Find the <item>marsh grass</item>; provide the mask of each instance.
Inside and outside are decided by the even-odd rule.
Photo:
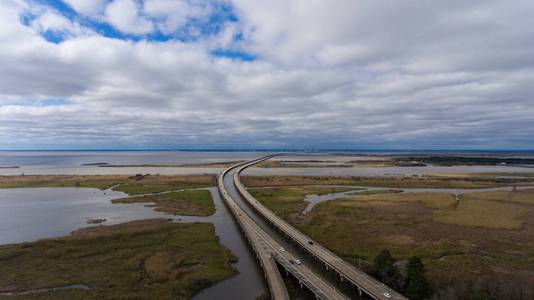
[[[114,190],[121,191],[131,195],[154,193],[182,189],[186,189],[207,187],[215,185],[215,176],[211,175],[174,175],[170,176],[150,175],[139,176],[113,175],[70,176],[58,175],[33,175],[29,176],[0,176],[0,188],[48,187],[85,187],[102,189],[102,190],[114,187]]]
[[[382,204],[404,202],[419,202],[429,208],[437,209],[454,207],[456,202],[454,196],[448,193],[434,193],[430,192],[420,193],[400,193],[396,192],[390,193],[358,194],[354,195],[353,197],[340,200],[340,203],[345,203],[345,205],[355,205],[357,206],[363,203],[367,205],[374,205],[378,203]]]
[[[209,191],[205,190],[186,190],[184,191],[173,192],[162,194],[150,195],[117,199],[112,200],[113,203],[154,203],[151,206],[155,207],[157,211],[160,211],[176,215],[208,216],[213,214],[215,210],[214,204]]]
[[[489,200],[482,200],[471,193],[466,196],[461,196],[457,207],[436,211],[434,214],[434,220],[438,222],[457,225],[477,227],[501,229],[518,229],[522,228],[524,220],[530,208],[504,200],[499,201]],[[497,197],[497,195],[493,195],[485,198]]]
[[[335,193],[353,190],[353,188],[325,187],[284,187],[280,188],[256,189],[248,190],[258,201],[284,218],[290,215],[300,214],[308,204],[304,199],[306,195],[316,194],[321,195],[331,193]]]
[[[207,187],[215,185],[215,177],[211,175],[193,175],[187,176],[182,175],[178,176],[146,176],[139,180],[130,180],[115,187],[114,190],[121,191],[131,195],[137,195],[170,191],[180,189],[187,189]]]
[[[467,200],[487,200],[503,202],[510,202],[519,204],[534,205],[534,189],[526,189],[528,190],[507,191],[489,192],[471,193],[462,195],[462,199]]]
[[[534,276],[534,206],[534,190],[509,192],[470,193],[461,195],[458,203],[453,195],[445,193],[401,193],[358,195],[317,204],[311,212],[304,217],[281,212],[289,222],[348,261],[369,271],[370,262],[382,249],[389,249],[397,260],[405,260],[415,255],[423,258],[428,271],[428,277],[438,293],[446,293],[452,289],[456,295],[445,299],[456,299],[464,297],[469,292],[467,286],[480,284],[480,280],[492,286],[492,295],[499,299],[508,299],[505,295],[516,295],[516,299],[531,299],[534,295],[532,280]]]
[[[534,184],[534,178],[515,178],[473,177],[429,176],[382,176],[384,177],[364,176],[242,176],[242,183],[248,187],[302,186],[311,185],[344,185],[365,186],[399,188],[479,188],[503,186],[509,186],[510,184],[525,185]]]
[[[38,187],[81,187],[90,188],[107,189],[117,184],[128,180],[128,176],[109,176],[105,175],[87,176],[84,175],[78,176],[48,175],[30,175],[28,176],[0,176],[0,188],[15,188]]]
[[[82,284],[89,286],[90,290],[77,290],[59,291],[14,297],[0,296],[0,299],[173,299],[186,299],[202,289],[235,274],[231,264],[234,259],[230,252],[219,244],[212,224],[204,223],[180,224],[167,222],[163,220],[145,220],[111,226],[101,226],[79,231],[76,235],[62,238],[43,240],[32,243],[0,246],[0,290],[9,291],[23,291],[49,287]]]

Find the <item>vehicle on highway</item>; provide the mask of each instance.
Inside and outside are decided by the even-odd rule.
[[[384,294],[383,292],[384,297],[388,298],[392,298],[391,297],[390,293],[385,292]]]
[[[302,262],[300,259],[296,259],[295,262],[298,266],[299,265],[303,263]]]
[[[285,252],[286,251],[285,248],[281,247],[280,250],[281,252]]]
[[[313,245],[315,243],[312,241],[308,241],[308,242],[309,245]]]

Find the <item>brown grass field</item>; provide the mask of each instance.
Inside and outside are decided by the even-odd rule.
[[[297,186],[316,185],[345,185],[402,188],[478,188],[493,187],[515,185],[534,185],[534,178],[506,178],[482,177],[455,177],[445,176],[441,177],[435,176],[386,176],[380,177],[366,176],[242,176],[242,182],[249,187]]]
[[[427,269],[428,276],[435,289],[434,299],[534,299],[534,190],[507,192],[470,193],[461,195],[458,203],[453,195],[444,193],[402,193],[357,195],[347,198],[320,203],[307,216],[294,213],[304,205],[305,188],[278,186],[277,194],[291,193],[296,188],[301,196],[288,197],[262,196],[266,189],[255,192],[261,201],[298,228],[347,260],[369,271],[372,260],[383,249],[389,249],[397,260],[405,260],[414,255],[422,257]],[[288,181],[292,184],[311,181],[297,178]],[[264,180],[252,181],[253,185],[267,184]],[[278,178],[276,183],[287,183],[287,180]]]

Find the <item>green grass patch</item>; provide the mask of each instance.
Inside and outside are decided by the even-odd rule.
[[[75,187],[88,188],[107,189],[128,179],[127,176],[0,176],[0,188],[16,188],[39,187]]]
[[[306,195],[316,194],[320,195],[354,190],[350,188],[328,187],[281,187],[279,188],[257,189],[250,189],[249,191],[257,200],[277,214],[284,218],[285,218],[293,214],[300,214],[308,204],[304,199]]]
[[[155,204],[151,205],[157,209],[155,210],[177,215],[209,216],[215,212],[215,208],[209,191],[205,190],[184,190],[186,191],[172,192],[161,194],[124,198],[112,200],[113,203],[144,203],[151,202]]]
[[[90,290],[67,290],[14,297],[0,296],[0,299],[180,299],[187,299],[202,289],[231,276],[236,272],[230,264],[235,259],[230,252],[219,244],[212,224],[202,223],[184,224],[172,223],[161,220],[146,220],[110,226],[102,226],[82,231],[79,235],[14,245],[0,246],[0,291],[23,291],[77,284],[89,285]]]
[[[154,193],[173,190],[197,188],[215,186],[215,176],[211,175],[175,175],[171,176],[147,175],[138,176],[116,175],[67,176],[61,175],[41,175],[19,176],[0,176],[0,188],[50,187],[83,187],[103,189],[107,189],[116,186],[114,190],[121,191],[131,195]]]
[[[149,176],[137,181],[130,181],[117,186],[112,190],[123,192],[132,195],[138,195],[156,193],[182,189],[188,189],[208,187],[215,185],[214,179],[212,176],[201,175],[197,176],[192,176],[188,178],[173,180],[165,177],[164,180],[158,180],[158,176]]]
[[[149,185],[138,183],[125,183],[118,186],[112,189],[115,191],[120,191],[125,193],[129,195],[136,195],[156,193],[164,192],[174,190],[186,188],[186,187],[180,185],[176,186],[175,185],[159,184],[147,184]],[[192,185],[194,188],[198,186]]]

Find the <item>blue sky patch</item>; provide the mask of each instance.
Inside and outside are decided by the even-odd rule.
[[[52,106],[60,106],[69,105],[70,103],[71,102],[64,99],[44,99],[42,100],[38,100],[37,102],[37,106],[45,106],[43,107]]]
[[[47,40],[49,42],[57,44],[65,40],[67,35],[66,34],[65,32],[53,30],[46,30],[48,31],[41,32],[41,36]]]
[[[69,100],[57,98],[49,98],[45,99],[34,99],[26,100],[20,101],[22,100],[8,101],[10,100],[0,102],[0,103],[4,102],[0,106],[12,105],[16,106],[39,107],[44,107],[61,106],[70,105],[71,103]]]
[[[110,38],[135,41],[144,40],[159,42],[163,42],[171,40],[178,40],[182,42],[195,42],[201,39],[215,36],[221,32],[227,23],[238,22],[239,19],[231,4],[216,2],[210,3],[212,12],[207,18],[189,18],[186,22],[184,26],[169,34],[163,33],[156,28],[153,32],[146,34],[129,34],[120,31],[107,22],[100,19],[91,18],[80,14],[63,1],[59,0],[28,0],[29,2],[50,7],[74,23],[91,30],[105,37]],[[59,43],[66,39],[66,35],[60,32],[55,31],[51,32],[39,32],[48,42]],[[20,22],[26,26],[30,26],[32,22],[37,16],[28,13],[21,16]],[[163,20],[143,15],[155,24]],[[244,36],[240,33],[237,33],[235,40],[241,40]]]
[[[235,50],[231,50],[217,49],[213,51],[212,50],[211,54],[216,57],[230,58],[231,59],[245,61],[249,62],[252,61],[256,60],[258,58],[254,55],[246,52]]]

